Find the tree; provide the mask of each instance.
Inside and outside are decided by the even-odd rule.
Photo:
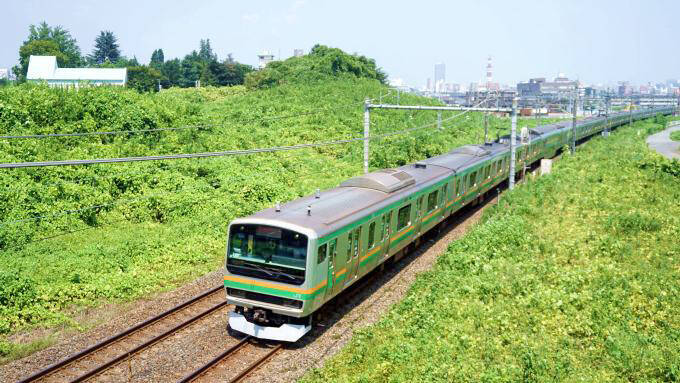
[[[173,86],[181,86],[183,82],[182,69],[180,60],[176,58],[176,59],[166,61],[163,65],[162,70],[163,79],[161,81],[162,87],[167,88]]]
[[[230,86],[243,84],[245,80],[247,74],[253,71],[253,68],[251,66],[239,63],[235,61],[229,57],[225,62],[221,64],[222,70],[216,74],[218,84],[222,86]]]
[[[217,55],[213,51],[210,44],[210,39],[202,40],[201,38],[200,43],[200,48],[198,53],[198,57],[199,57],[201,61],[205,62],[218,61]]]
[[[164,53],[162,49],[158,49],[153,51],[150,62],[149,66],[159,70],[163,67],[164,61]]]
[[[102,64],[107,61],[115,64],[121,57],[119,46],[117,43],[117,39],[112,31],[101,31],[95,40],[95,46],[92,53],[88,57],[89,63],[95,65]]]
[[[158,83],[162,77],[159,71],[153,68],[146,66],[127,67],[127,87],[135,89],[141,93],[144,92],[154,92],[158,90]]]
[[[71,36],[69,31],[60,26],[51,27],[44,21],[37,26],[33,25],[29,25],[29,34],[28,39],[23,42],[19,52],[19,64],[13,68],[13,72],[19,81],[24,81],[27,73],[30,54],[55,55],[60,66],[69,67],[79,67],[84,64],[80,50],[75,39]],[[57,50],[54,49],[55,45],[43,43],[34,43],[37,41],[48,41],[56,44]]]

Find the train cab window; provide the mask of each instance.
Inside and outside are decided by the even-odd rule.
[[[410,223],[411,205],[409,204],[399,209],[397,219],[397,231],[398,231],[410,225]]]
[[[439,191],[435,190],[428,195],[427,208],[428,212],[432,211],[437,208],[437,202],[438,192]]]
[[[319,264],[323,262],[326,258],[327,252],[327,244],[324,244],[318,247],[318,258],[317,263]]]
[[[459,178],[458,181],[457,192],[458,196],[462,195],[463,191],[464,183],[462,178]]]
[[[374,221],[369,224],[368,233],[368,249],[370,249],[374,247],[375,241],[375,234],[376,222]]]
[[[491,166],[491,174],[492,176],[496,174],[496,169],[497,163],[495,162],[493,162]]]
[[[445,201],[446,199],[446,189],[447,185],[443,185],[440,192],[440,204],[442,204],[442,206]]]

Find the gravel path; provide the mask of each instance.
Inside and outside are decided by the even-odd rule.
[[[680,142],[671,140],[670,135],[672,132],[680,130],[680,122],[674,122],[669,128],[659,133],[652,135],[647,138],[647,143],[649,147],[669,159],[676,159],[680,160]]]
[[[297,344],[290,348],[281,351],[271,360],[249,377],[248,381],[285,382],[297,380],[310,368],[322,366],[324,361],[342,348],[356,330],[376,322],[395,303],[400,301],[418,274],[431,268],[438,255],[445,251],[449,242],[461,237],[473,223],[479,219],[482,208],[471,209],[446,228],[440,236],[421,245],[415,252],[389,267],[353,296],[328,308],[324,320]],[[102,324],[84,333],[62,335],[57,344],[20,360],[0,366],[0,382],[15,381],[123,330],[189,299],[194,296],[222,283],[223,272],[219,270],[206,275],[178,289],[126,305],[111,305],[89,311],[87,315],[98,319]],[[160,381],[176,381],[238,341],[226,333],[226,310],[221,311],[199,321],[194,325],[164,340],[151,349],[134,356],[131,360],[98,377],[93,381],[120,381],[137,382]]]

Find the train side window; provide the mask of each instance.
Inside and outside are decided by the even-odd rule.
[[[318,258],[317,263],[319,264],[323,262],[326,258],[327,252],[327,244],[322,244],[324,245],[319,246],[318,251]]]
[[[437,208],[437,202],[438,192],[439,191],[435,190],[428,195],[427,207],[427,211],[429,212]]]
[[[337,254],[337,241],[338,243],[337,237],[330,242],[329,250],[328,252],[330,259],[328,260],[332,261],[336,258]]]
[[[369,224],[368,233],[368,249],[370,249],[374,247],[375,241],[375,232],[376,222],[374,221]]]
[[[473,172],[468,175],[468,181],[469,181],[468,185],[468,189],[472,189],[475,185],[476,187],[476,172]]]
[[[446,200],[446,192],[447,186],[446,184],[442,186],[440,193],[440,204],[443,204]]]
[[[411,204],[409,204],[399,209],[397,219],[397,231],[398,231],[410,225],[410,222]]]
[[[348,235],[347,244],[347,248],[346,252],[347,254],[347,259],[350,259],[351,255],[352,243],[352,233],[351,231]]]

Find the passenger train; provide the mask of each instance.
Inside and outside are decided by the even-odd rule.
[[[344,181],[339,186],[234,220],[229,224],[224,279],[227,301],[236,307],[229,315],[230,330],[264,339],[295,342],[311,329],[313,314],[331,299],[383,263],[401,257],[409,245],[417,243],[423,234],[436,227],[445,219],[467,205],[475,202],[509,177],[510,149],[509,135],[491,143],[459,147],[445,154],[398,168],[380,170]],[[553,157],[571,140],[572,122],[566,121],[527,130],[528,134],[518,137],[516,149],[516,172],[540,159]],[[612,114],[608,122],[612,128],[659,113],[672,114],[676,108],[665,107]],[[606,129],[605,117],[591,117],[578,122],[575,131],[577,142]]]

